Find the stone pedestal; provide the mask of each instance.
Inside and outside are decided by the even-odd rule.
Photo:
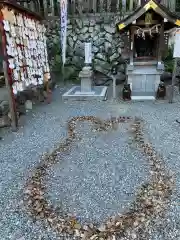
[[[68,91],[62,95],[62,99],[65,100],[71,99],[74,100],[106,100],[107,98],[107,87],[101,86],[92,86],[92,82],[93,72],[90,66],[84,66],[82,70],[79,74],[79,78],[81,79],[81,86],[76,86],[72,88]],[[85,64],[89,65],[92,63],[91,44],[92,43],[85,43]]]
[[[78,91],[74,94],[88,94],[86,95],[90,94],[91,95],[96,93],[93,91],[92,90],[92,80],[93,72],[90,67],[84,67],[80,73],[79,72],[79,77],[81,80],[81,91]]]
[[[134,62],[134,65],[128,65],[127,68],[127,83],[130,84],[132,93],[131,99],[134,100],[155,100],[156,96],[156,92],[159,84],[160,82],[160,77],[162,73],[164,68],[164,64],[159,64],[158,65],[156,61],[152,62],[147,62]]]
[[[81,92],[91,92],[92,88],[92,77],[93,73],[91,69],[88,67],[84,67],[80,73],[79,72],[79,77],[81,80]]]
[[[79,76],[81,80],[81,86],[76,86],[70,89],[70,90],[63,94],[62,99],[65,100],[71,99],[72,100],[106,100],[107,98],[107,87],[103,86],[92,86],[92,82],[93,72],[91,68],[86,66],[85,66],[79,74]]]

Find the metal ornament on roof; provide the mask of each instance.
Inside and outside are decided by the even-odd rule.
[[[145,39],[145,34],[148,33],[152,38],[154,33],[159,33],[160,31],[161,24],[157,24],[155,25],[154,26],[150,28],[150,27],[145,28],[141,28],[136,26],[137,30],[136,28],[135,34],[139,37],[143,37],[141,38]]]
[[[145,18],[145,25],[148,26],[152,24],[152,14],[150,13],[146,13]]]

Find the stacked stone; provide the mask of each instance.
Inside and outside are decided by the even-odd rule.
[[[3,127],[9,126],[10,124],[10,120],[8,115],[9,111],[9,105],[8,101],[3,101],[5,100],[1,101],[0,102],[0,128]]]
[[[5,80],[4,75],[2,76],[0,76],[0,87],[6,86],[5,85]]]
[[[113,65],[118,65],[118,70],[119,76],[117,77],[121,80],[125,80],[125,65],[122,60],[122,50],[124,47],[124,42],[121,36],[116,30],[116,23],[120,20],[116,17],[104,17],[104,19],[100,19],[100,17],[93,16],[93,18],[85,18],[72,20],[68,22],[67,41],[67,65],[69,64],[75,73],[79,69],[81,69],[84,64],[84,43],[88,41],[92,41],[93,63],[94,69],[106,75],[109,75]],[[59,37],[60,33],[59,18],[56,24],[54,24],[54,19],[52,22],[48,22],[47,28],[48,32],[47,36],[48,38],[48,46],[50,57],[50,64],[52,68],[57,64],[57,61],[60,61],[60,50],[56,49],[56,54],[54,57],[53,51],[55,51],[54,46],[59,46],[60,41]],[[67,74],[71,73],[73,75],[72,71],[67,71]]]

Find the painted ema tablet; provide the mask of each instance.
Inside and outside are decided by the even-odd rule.
[[[177,29],[175,37],[174,51],[173,56],[175,58],[179,58],[180,56],[180,29]]]

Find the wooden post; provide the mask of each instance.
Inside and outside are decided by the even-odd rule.
[[[62,70],[61,68],[62,74],[62,80],[64,85],[66,85],[65,76],[65,67],[63,62],[62,66]]]
[[[113,75],[113,99],[116,99],[116,76]]]
[[[133,60],[134,56],[134,29],[135,28],[131,27],[130,32],[130,65],[133,65],[133,62],[134,58]]]
[[[24,2],[24,7],[27,8],[28,8],[28,3],[26,2]]]
[[[55,11],[53,10],[55,9],[54,6],[54,0],[50,0],[51,12],[51,16],[54,16]]]
[[[72,0],[71,6],[72,8],[72,15],[74,16],[76,13],[76,1],[74,0]]]
[[[120,12],[120,0],[117,0],[116,3],[116,12]]]
[[[172,103],[173,102],[174,88],[176,81],[176,75],[177,63],[178,59],[180,56],[180,46],[179,48],[180,44],[180,29],[177,29],[176,31],[175,42],[174,47],[174,51],[173,56],[175,60],[174,67],[173,71],[172,82],[170,90],[169,103]]]
[[[100,0],[99,5],[100,13],[103,13],[105,11],[104,6],[104,1],[102,0]]]
[[[122,0],[122,12],[124,16],[126,12],[126,0]]]
[[[130,0],[129,5],[129,11],[131,12],[133,9],[134,0]]]
[[[175,12],[176,4],[176,0],[170,0],[172,1],[168,1],[167,5],[169,6],[167,6],[171,12]]]
[[[16,109],[15,100],[11,84],[11,79],[9,75],[8,74],[8,69],[7,60],[8,58],[6,48],[6,37],[5,32],[2,21],[1,20],[0,27],[0,31],[2,35],[2,44],[1,46],[3,58],[3,68],[5,80],[6,85],[8,92],[9,103],[10,109],[11,119],[11,123],[12,131],[16,131],[18,126],[18,121]],[[3,19],[3,16],[1,10],[0,13],[0,18]]]
[[[68,11],[68,3],[63,4],[63,2],[61,2],[60,9],[60,16],[61,32],[60,34],[61,38],[61,45],[62,61],[62,67],[61,71],[63,80],[63,83],[65,83],[64,73],[64,69],[65,65],[64,67],[66,60],[66,52],[67,36],[67,27],[68,21],[67,17]]]
[[[106,3],[107,3],[106,8],[106,10],[109,14],[111,11],[111,0],[107,0]]]
[[[44,16],[47,17],[48,15],[48,1],[46,0],[44,2],[43,0],[44,7],[43,5],[44,12]]]
[[[92,0],[92,5],[93,13],[96,13],[97,11],[97,0]]]
[[[137,0],[137,7],[141,6],[141,0]]]
[[[3,66],[5,81],[8,92],[9,103],[11,118],[11,123],[12,131],[17,131],[18,123],[16,110],[14,96],[12,89],[12,88],[9,83],[9,77],[7,73],[8,67],[7,68],[7,63],[4,59],[3,62]]]
[[[175,58],[174,68],[173,68],[172,83],[170,88],[169,103],[173,103],[174,92],[174,88],[176,81],[176,74],[177,62],[177,58]]]
[[[159,39],[158,50],[158,65],[162,60],[162,49],[164,49],[164,21],[162,21],[161,26]]]

